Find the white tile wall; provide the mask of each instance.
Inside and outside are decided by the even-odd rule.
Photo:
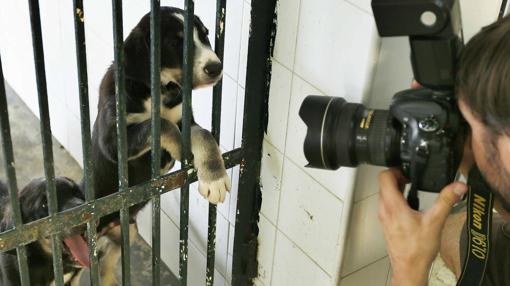
[[[300,0],[288,1],[290,0],[282,0],[278,2],[278,31],[276,37],[275,43],[274,58],[289,69],[293,69],[295,56],[297,32],[298,28]]]
[[[261,173],[261,180],[262,200],[261,213],[265,215],[270,222],[276,225],[277,221],[282,183],[282,172],[284,165],[283,154],[274,147],[266,140],[264,140],[263,149]]]
[[[378,208],[378,201],[379,197],[377,194],[359,202],[355,203],[352,211],[351,224],[349,231],[342,270],[342,276],[345,276],[365,266],[386,256],[386,250],[382,226],[380,224],[377,216]]]
[[[341,286],[359,286],[363,285],[378,286],[385,286],[387,282],[390,265],[388,258],[384,258],[364,268],[363,269],[348,276],[341,281]]]
[[[341,243],[338,239],[340,234],[340,223],[342,215],[343,202],[323,188],[318,185],[315,181],[290,161],[286,159],[282,185],[282,193],[280,203],[280,213],[278,223],[279,229],[289,237],[329,274],[334,275],[337,270],[337,254]]]
[[[331,285],[331,278],[316,264],[295,244],[284,235],[278,231],[276,241],[274,263],[272,272],[273,274],[271,285],[291,285],[295,286],[324,285]]]
[[[266,139],[277,148],[281,153],[285,148],[285,143],[287,132],[287,124],[290,96],[291,96],[292,78],[292,72],[276,61],[274,60],[272,70],[271,89],[270,91],[268,112],[269,112],[271,125],[269,124],[267,132]]]
[[[273,264],[273,257],[275,245],[276,237],[276,229],[275,225],[270,222],[264,215],[262,215],[259,223],[260,233],[259,237],[258,274],[257,281],[256,285],[271,285],[272,270]]]

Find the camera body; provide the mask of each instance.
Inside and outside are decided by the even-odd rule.
[[[454,95],[454,88],[456,65],[463,43],[459,2],[455,0],[372,0],[372,8],[380,36],[409,36],[411,51],[411,61],[415,78],[423,88],[403,90],[395,94],[388,110],[374,110],[365,108],[362,104],[346,102],[343,98],[319,96],[308,96],[303,102],[299,113],[308,128],[303,150],[311,168],[336,169],[340,166],[355,167],[362,163],[400,168],[412,184],[412,189],[433,192],[438,192],[445,186],[454,180],[462,155],[466,125],[459,111]]]
[[[437,192],[454,180],[462,156],[465,128],[465,124],[461,115],[458,110],[453,93],[446,91],[438,91],[422,88],[423,89],[401,91],[395,95],[389,109],[393,119],[398,121],[402,127],[400,138],[400,165],[404,175],[414,183],[419,190],[433,192]]]

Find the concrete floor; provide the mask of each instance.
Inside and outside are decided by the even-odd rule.
[[[15,93],[7,83],[6,88],[12,139],[15,159],[17,180],[19,189],[26,185],[32,178],[44,177],[43,159],[39,121],[35,116]],[[132,285],[152,285],[151,262],[151,250],[149,245],[139,236],[131,248],[131,271]],[[82,170],[77,163],[57,140],[53,138],[53,149],[55,164],[55,174],[58,176],[66,176],[78,182],[82,179]],[[161,272],[161,285],[178,285],[177,279],[169,270],[167,266],[162,263]],[[5,182],[6,178],[2,152],[0,152],[0,180]],[[82,285],[89,285],[88,276],[86,273]],[[120,277],[120,262],[117,275]]]

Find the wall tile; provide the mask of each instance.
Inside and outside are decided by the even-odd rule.
[[[238,77],[239,65],[239,55],[241,40],[241,32],[243,17],[243,9],[244,1],[227,1],[226,14],[226,22],[225,39],[224,62],[224,72],[230,76],[236,81]]]
[[[205,88],[193,90],[192,95],[192,103],[193,115],[195,120],[199,125],[205,129],[211,130],[212,106],[212,87],[207,87],[209,88]]]
[[[281,63],[289,69],[293,69],[295,56],[297,32],[299,17],[299,8],[301,0],[280,0],[277,5],[278,19],[277,27],[278,27],[275,43],[274,57]]]
[[[367,14],[372,15],[371,2],[370,0],[345,0],[346,2],[351,4],[367,13]]]
[[[221,118],[221,122],[220,143],[224,148],[228,150],[232,150],[234,145],[235,135],[236,118],[237,106],[237,95],[238,87],[237,83],[228,76],[223,76],[223,91],[222,95]]]
[[[328,95],[344,96],[349,100],[360,101],[368,90],[374,61],[377,41],[375,26],[372,17],[359,9],[342,1],[330,0],[313,1],[309,0],[303,0],[301,4],[301,12],[298,33],[295,68],[296,73],[306,79]]]
[[[392,275],[391,264],[388,271],[388,274],[385,286],[391,286],[392,279]]]
[[[233,197],[232,190],[226,194],[225,201],[222,203],[217,205],[218,212],[228,220],[228,219],[230,215],[230,206],[231,202],[235,202],[237,199],[237,197]],[[233,174],[233,169],[229,169],[227,170],[227,174],[231,181],[231,185],[233,189],[234,187]],[[222,150],[223,153],[226,150]]]
[[[226,279],[229,283],[232,279],[232,267],[233,255],[234,235],[230,235],[229,238],[228,248],[227,261],[227,268]],[[231,223],[229,227],[229,233],[233,234],[235,231],[234,225]],[[230,285],[230,283],[225,284],[228,285],[226,284]]]
[[[277,148],[280,152],[284,152],[287,126],[287,122],[292,80],[292,73],[277,62],[273,60],[271,86],[270,90],[268,111],[269,115],[269,121],[266,139]]]
[[[319,285],[323,286],[332,285],[330,277],[319,267],[303,252],[299,248],[280,232],[278,231],[276,240],[274,264],[272,274],[272,285],[287,285],[300,286]]]
[[[66,130],[67,140],[62,142],[66,142],[66,148],[67,150],[81,167],[83,167],[83,153],[81,136],[82,132],[81,133],[81,128],[75,128],[75,126],[80,126],[80,119],[68,110],[67,109],[65,123],[66,121]]]
[[[374,195],[355,204],[353,208],[347,242],[342,269],[342,276],[345,276],[357,270],[386,256],[386,245],[385,245],[383,229],[377,217],[378,209],[378,195]]]
[[[340,244],[339,240],[343,203],[337,198],[323,188],[299,168],[288,160],[285,160],[285,166],[282,184],[282,192],[280,200],[280,211],[278,223],[279,229],[294,241],[304,251],[332,276],[337,272],[337,260],[339,253]]]
[[[340,286],[357,286],[362,285],[381,286],[385,286],[387,281],[388,276],[388,272],[390,265],[388,258],[384,258],[344,278],[341,282]]]
[[[272,268],[273,266],[274,250],[276,234],[276,227],[268,221],[269,220],[262,215],[259,222],[259,227],[260,231],[258,241],[259,245],[258,252],[258,276],[255,280],[259,281],[261,285],[271,285]]]
[[[358,167],[357,177],[355,191],[354,189],[355,202],[357,202],[367,198],[379,192],[378,181],[378,173],[387,168],[375,166],[363,164]]]
[[[232,169],[232,189],[230,193],[230,198],[232,198],[230,201],[228,219],[230,223],[235,224],[236,219],[237,201],[239,181],[239,176],[240,168],[241,167],[237,166],[233,168]]]
[[[282,154],[271,145],[264,140],[263,147],[261,175],[262,202],[261,211],[273,224],[276,224],[281,190],[282,172],[284,160]]]
[[[251,5],[244,5],[243,14],[243,21],[241,30],[240,57],[239,63],[238,82],[240,86],[245,87],[246,75],[247,64],[248,46],[248,42],[250,33],[251,11]]]
[[[235,133],[234,148],[238,148],[241,147],[242,143],[242,134],[244,114],[244,105],[245,93],[245,89],[241,87],[238,87],[237,106],[236,120]]]
[[[112,5],[111,1],[84,1],[85,25],[85,30],[86,34],[93,33],[102,41],[106,44],[111,45],[113,50],[113,29],[111,25],[112,21]],[[107,26],[104,24],[108,23]],[[127,35],[126,31],[125,33]]]
[[[178,253],[179,247],[179,232],[178,228],[166,215],[162,215],[161,219],[162,221],[161,227],[162,243],[162,259],[169,267],[173,273],[179,273],[179,257]],[[205,257],[193,243],[189,243],[188,254],[188,285],[202,285],[205,281],[205,270],[206,264],[204,263]],[[215,285],[225,285],[225,280],[221,274],[217,271],[215,271]]]

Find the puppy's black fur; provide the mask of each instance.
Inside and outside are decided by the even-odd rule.
[[[54,279],[54,275],[52,263],[53,259],[51,253],[51,243],[49,239],[41,239],[26,246],[31,285],[44,286],[49,285]],[[19,192],[19,197],[20,207],[23,223],[34,221],[48,216],[48,207],[46,195],[46,181],[43,179],[35,179],[28,185]],[[78,185],[68,178],[62,177],[56,177],[56,186],[59,211],[70,209],[84,203],[84,199]],[[1,254],[0,255],[0,285],[5,286],[16,286],[21,285],[17,258],[15,249]],[[0,182],[0,212],[2,216],[0,223],[0,232],[12,229],[14,225],[8,192],[6,186]],[[70,274],[71,277],[77,274],[81,268],[76,263],[73,259],[71,254],[67,251],[65,246],[63,246],[63,265],[65,274]],[[79,228],[74,230],[81,233],[83,228]]]
[[[151,178],[151,158],[150,145],[151,127],[149,106],[150,100],[150,61],[149,56],[150,18],[147,13],[130,33],[124,44],[125,49],[126,107],[127,113],[128,163],[129,187],[145,182]],[[173,164],[175,159],[180,160],[180,132],[181,124],[180,111],[182,99],[180,86],[181,82],[183,46],[183,26],[181,9],[170,7],[161,7],[161,31],[162,107],[161,134],[175,144],[174,150],[170,150],[162,144],[161,169],[168,170]],[[92,159],[94,163],[94,188],[98,198],[117,192],[119,183],[117,157],[116,112],[114,68],[112,64],[101,81],[97,118],[94,125],[92,139]],[[206,86],[216,83],[221,76],[221,61],[211,52],[217,59],[206,63],[193,75],[193,87]],[[208,131],[203,130],[204,141],[212,143],[204,146],[211,149],[212,159],[208,160],[210,166],[216,173],[210,175],[208,180],[216,180],[226,175],[218,147]],[[200,45],[195,47],[195,52],[198,48],[211,50],[207,35],[208,31],[197,16],[195,18],[195,41],[200,40]],[[102,218],[98,226],[100,230],[118,219],[118,212]],[[130,209],[133,218],[145,204],[140,204]],[[193,119],[192,126],[197,126]],[[169,114],[165,119],[165,114]]]

